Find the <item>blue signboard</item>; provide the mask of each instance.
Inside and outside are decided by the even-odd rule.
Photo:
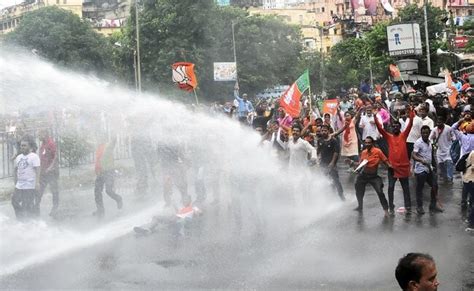
[[[220,6],[226,6],[230,5],[230,0],[216,0],[216,4]]]

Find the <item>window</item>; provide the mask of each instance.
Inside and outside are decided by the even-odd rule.
[[[67,0],[63,0],[63,4],[67,4]]]
[[[60,1],[58,0],[56,0],[56,4],[60,4]]]
[[[305,43],[305,47],[309,49],[314,49],[315,47],[315,41],[311,39],[307,39],[303,42]]]
[[[332,9],[330,12],[330,15],[333,15],[334,14]]]
[[[471,16],[473,15],[472,10],[468,10],[468,15]]]
[[[321,12],[325,13],[323,12],[325,12],[325,8],[323,6],[321,9]]]
[[[302,26],[303,22],[303,15],[299,15],[299,22]]]

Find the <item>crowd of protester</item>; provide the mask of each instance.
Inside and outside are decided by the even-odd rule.
[[[372,89],[366,80],[358,89],[353,89],[337,97],[337,106],[332,111],[322,106],[322,100],[309,95],[301,100],[299,116],[290,116],[280,105],[278,100],[249,100],[246,94],[240,95],[236,85],[233,101],[220,106],[216,103],[211,106],[211,114],[224,114],[257,132],[261,137],[260,145],[280,161],[283,169],[300,176],[303,183],[305,179],[311,179],[312,171],[308,170],[317,165],[331,182],[335,192],[342,201],[346,200],[347,193],[355,192],[357,204],[354,210],[363,215],[365,190],[368,184],[374,189],[380,201],[385,217],[393,217],[397,211],[407,216],[425,214],[424,192],[430,192],[429,213],[434,214],[444,212],[443,200],[455,183],[462,183],[462,191],[459,203],[467,224],[466,232],[474,233],[474,124],[474,90],[466,80],[453,79],[459,93],[454,108],[446,94],[428,95],[424,88],[408,91],[397,88],[380,86]],[[128,119],[131,156],[134,161],[137,175],[136,193],[146,193],[148,186],[148,175],[155,177],[154,164],[161,164],[163,195],[165,205],[170,205],[173,185],[180,191],[183,207],[175,207],[154,218],[149,228],[136,227],[135,231],[140,234],[149,234],[162,225],[177,224],[176,233],[182,233],[189,230],[189,222],[195,216],[201,215],[201,209],[193,203],[200,204],[207,198],[201,168],[196,167],[194,184],[196,197],[194,203],[187,192],[185,156],[183,148],[155,145],[148,135],[139,130],[144,121],[137,117]],[[52,193],[52,207],[50,215],[54,217],[59,209],[59,160],[56,142],[51,135],[52,131],[43,129],[35,133],[39,139],[40,145],[29,135],[24,133],[26,125],[20,120],[5,122],[5,132],[15,170],[14,174],[15,190],[12,196],[12,204],[18,220],[40,216],[41,202],[45,189],[49,186]],[[97,209],[93,214],[101,218],[105,213],[102,193],[105,189],[106,194],[116,202],[119,210],[123,205],[122,197],[114,191],[115,174],[114,151],[117,139],[113,136],[100,136],[95,156],[95,180],[94,195]],[[402,289],[416,290],[418,285],[431,284],[434,289],[439,285],[438,281],[429,280],[429,276],[436,278],[435,262],[429,255],[412,253],[401,258],[395,275]],[[399,180],[403,195],[403,207],[396,208],[394,203],[395,186]],[[353,183],[345,184],[355,189],[345,189],[338,173],[345,168],[350,173],[349,178]],[[218,180],[213,180],[214,203],[219,203]],[[386,183],[380,174],[381,163],[386,170]],[[104,116],[99,127],[107,127]],[[383,185],[388,184],[386,196]]]
[[[290,116],[279,104],[279,100],[258,100],[254,102],[249,101],[246,94],[240,95],[236,86],[234,103],[224,105],[220,110],[229,116],[250,127],[262,135],[262,145],[274,152],[288,167],[289,171],[296,171],[296,165],[319,164],[333,184],[335,191],[341,199],[345,200],[344,188],[339,178],[339,170],[345,166],[352,173],[350,177],[355,180],[355,192],[358,204],[355,210],[362,214],[364,195],[367,184],[372,186],[377,194],[386,216],[394,216],[397,211],[409,215],[415,212],[419,215],[425,214],[424,199],[424,192],[430,192],[429,209],[431,214],[444,212],[443,197],[456,181],[456,171],[460,174],[462,190],[460,206],[467,220],[467,232],[474,232],[474,212],[472,208],[474,196],[474,173],[472,165],[474,161],[474,123],[471,122],[474,112],[471,108],[474,101],[474,91],[467,78],[453,78],[455,86],[459,92],[455,108],[450,104],[447,93],[429,96],[425,88],[403,90],[395,86],[376,86],[367,90],[368,82],[363,82],[360,88],[351,90],[337,98],[337,107],[332,114],[326,111],[314,97],[305,97],[300,101],[301,110],[299,116]],[[396,209],[394,203],[394,190],[397,180],[402,187],[404,206]],[[381,163],[387,168],[387,182],[383,181],[378,168]],[[415,203],[412,203],[411,183],[415,192]],[[384,194],[383,186],[388,183],[388,196]],[[210,109],[219,111],[219,107],[215,105]]]
[[[306,97],[301,100],[301,108],[299,116],[291,116],[280,106],[278,100],[248,100],[246,93],[239,96],[239,87],[235,87],[234,100],[222,106],[212,105],[211,112],[225,114],[246,126],[253,129],[261,135],[261,145],[279,159],[287,170],[300,176],[302,181],[310,179],[311,171],[301,171],[317,165],[332,183],[334,190],[342,201],[346,200],[347,192],[354,192],[357,199],[356,211],[363,214],[365,190],[368,184],[374,188],[386,217],[394,216],[397,211],[406,215],[425,215],[424,192],[430,192],[429,211],[433,214],[443,212],[443,190],[449,190],[457,180],[455,172],[459,172],[462,180],[461,208],[467,216],[467,231],[474,231],[474,213],[471,202],[474,198],[474,173],[471,165],[474,161],[474,125],[472,117],[471,105],[474,101],[474,88],[470,87],[467,78],[461,85],[456,78],[454,83],[460,91],[454,109],[445,93],[429,97],[424,88],[408,91],[387,85],[371,87],[366,80],[358,89],[352,89],[337,97],[337,106],[330,111],[323,107],[321,101],[312,97]],[[39,147],[28,135],[20,135],[23,127],[19,121],[7,125],[6,130],[14,133],[15,192],[11,200],[18,218],[39,213],[41,200],[45,188],[49,185],[53,194],[53,205],[50,215],[56,214],[59,204],[58,184],[59,170],[57,147],[49,129],[35,134],[41,139]],[[145,121],[129,117],[127,121],[130,130],[131,155],[135,163],[137,178],[137,193],[145,193],[148,186],[148,175],[155,176],[154,165],[161,164],[163,173],[163,193],[165,202],[169,205],[173,184],[181,193],[182,198],[186,201],[188,183],[181,173],[186,171],[184,148],[155,145],[148,135],[137,129]],[[100,217],[104,215],[103,190],[122,208],[122,197],[114,191],[114,151],[116,139],[110,136],[102,136],[95,155],[95,166],[96,178],[94,191],[97,209],[94,214]],[[196,202],[203,202],[206,196],[202,179],[195,178]],[[396,208],[394,202],[395,185],[398,180],[402,189],[404,206]],[[355,189],[347,189],[340,180],[340,171],[345,168],[350,173],[349,178]],[[381,163],[387,170],[387,182],[380,173]],[[106,118],[102,113],[98,127],[106,127]],[[195,177],[202,176],[201,170],[197,166]],[[387,196],[384,192],[384,184],[388,184]],[[79,118],[77,124],[87,124]],[[60,118],[66,121],[72,118]]]

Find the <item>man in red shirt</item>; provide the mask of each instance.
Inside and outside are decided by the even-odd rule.
[[[365,189],[367,184],[372,185],[378,196],[384,210],[386,216],[388,216],[388,204],[383,191],[383,181],[381,177],[377,175],[378,165],[382,163],[386,164],[388,168],[392,168],[387,158],[379,148],[374,147],[374,139],[368,135],[364,142],[365,147],[360,156],[360,163],[367,161],[357,178],[355,183],[356,197],[358,201],[358,207],[353,209],[362,213],[363,207],[363,198],[365,194]],[[345,160],[353,167],[359,164],[349,159]]]
[[[35,198],[35,204],[34,204],[36,215],[40,216],[40,205],[42,197],[47,186],[49,185],[52,194],[53,204],[52,209],[49,215],[51,216],[55,216],[58,208],[59,200],[59,189],[58,185],[59,175],[59,167],[57,149],[56,145],[48,130],[44,129],[39,132],[38,135],[41,142],[41,146],[39,152],[40,162],[40,187]]]
[[[104,186],[106,194],[116,202],[118,209],[122,209],[123,205],[122,197],[115,192],[114,181],[115,170],[114,157],[114,149],[116,144],[117,138],[112,135],[110,142],[106,142],[107,137],[101,137],[100,143],[96,151],[96,156],[95,167],[96,177],[94,191],[97,210],[92,214],[99,218],[103,217],[105,212],[103,200],[103,194]]]
[[[388,169],[388,194],[390,214],[394,216],[394,203],[393,205],[395,182],[399,180],[403,190],[404,202],[407,216],[411,214],[411,202],[409,186],[410,166],[410,158],[407,151],[406,142],[408,136],[411,130],[415,113],[411,110],[407,126],[403,132],[400,131],[401,126],[400,122],[396,120],[392,121],[392,134],[388,133],[383,127],[383,125],[375,118],[375,123],[379,132],[386,141],[387,141],[389,149],[388,158],[393,168]]]

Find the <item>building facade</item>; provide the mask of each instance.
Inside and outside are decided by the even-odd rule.
[[[89,21],[96,31],[106,36],[110,36],[112,33],[121,29],[125,26],[127,18],[130,13],[130,9],[132,4],[132,0],[84,0],[83,7],[83,18]]]
[[[332,23],[328,21],[323,21],[327,18],[321,18],[321,13],[316,12],[316,10],[310,10],[303,8],[262,9],[261,8],[251,8],[248,10],[251,15],[276,15],[289,24],[298,25],[301,29],[304,47],[308,50],[318,50],[326,53],[330,51],[330,48],[338,42],[342,40],[342,28],[340,23]]]
[[[19,4],[3,8],[0,12],[0,35],[14,30],[18,25],[25,14],[43,7],[52,6],[56,6],[71,11],[86,21],[89,21],[94,29],[98,32],[106,36],[110,36],[114,32],[121,29],[125,24],[127,17],[129,16],[131,4],[133,0],[30,0]]]
[[[17,27],[25,13],[33,11],[43,7],[50,6],[57,6],[63,9],[69,10],[77,15],[82,18],[82,0],[36,0],[34,1],[26,1],[20,4],[15,5],[3,8],[0,12],[0,34],[4,34],[9,32],[13,30]]]

